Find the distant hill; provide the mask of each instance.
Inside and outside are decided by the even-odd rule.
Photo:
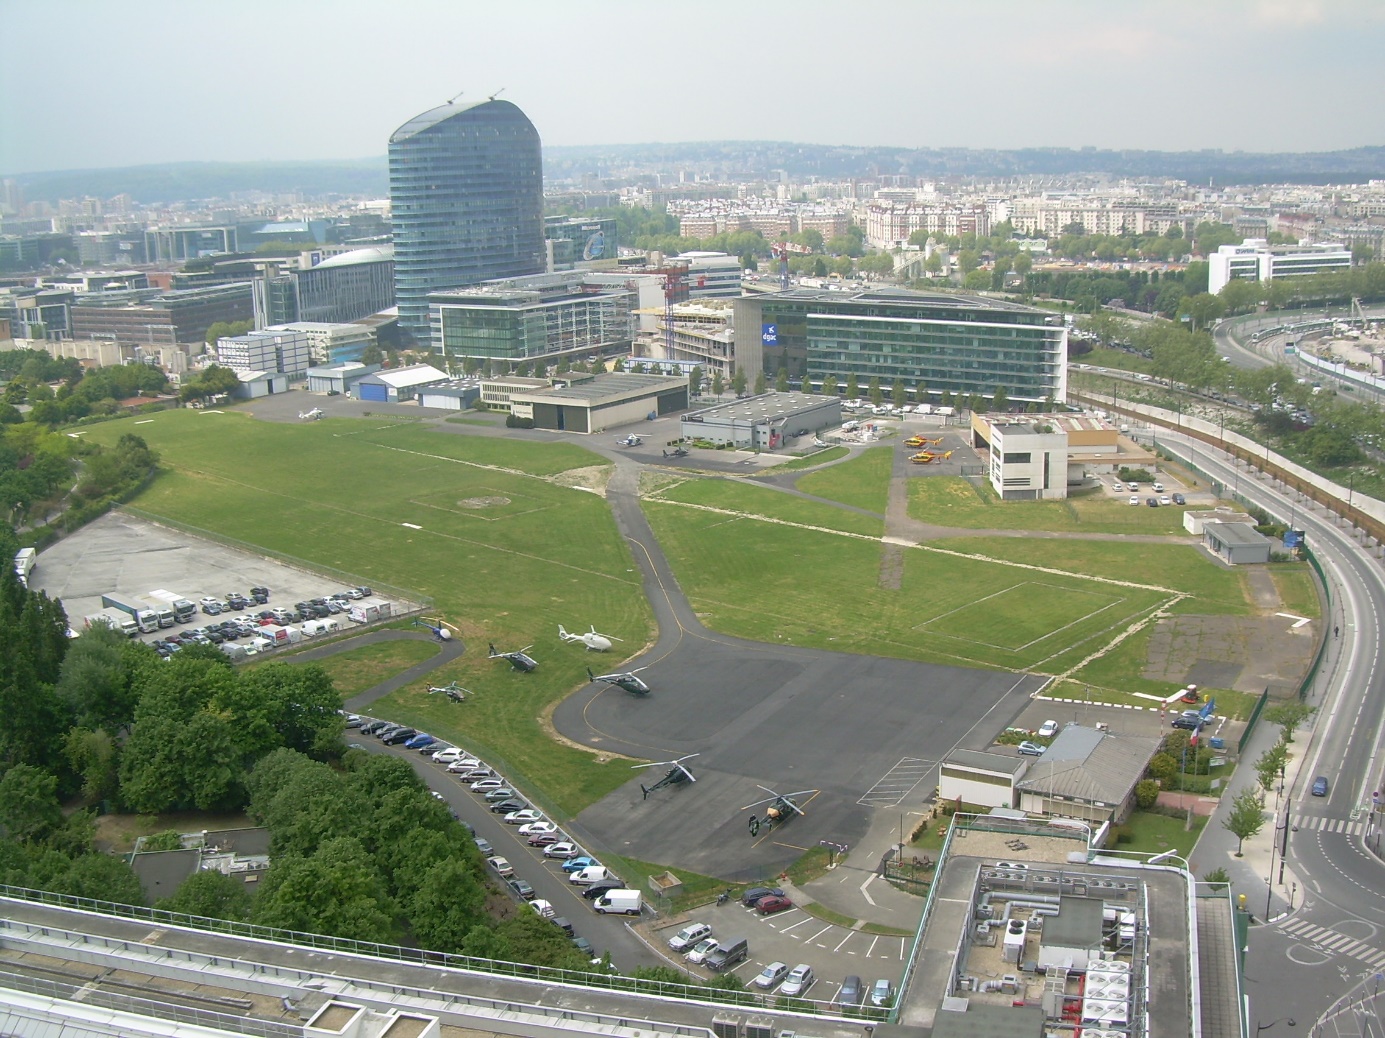
[[[1316,153],[1185,152],[1048,148],[1010,150],[868,147],[764,141],[709,142],[548,147],[544,149],[545,176],[550,183],[590,174],[605,176],[645,172],[682,170],[731,181],[761,178],[782,170],[792,179],[865,177],[894,174],[919,177],[1005,177],[1103,173],[1114,177],[1178,179],[1200,184],[1350,183],[1385,177],[1385,145]],[[195,162],[95,170],[77,170],[14,175],[28,199],[55,202],[60,198],[130,196],[142,204],[223,198],[254,192],[273,194],[300,193],[307,198],[340,195],[383,197],[389,193],[385,156],[357,160],[271,163]]]

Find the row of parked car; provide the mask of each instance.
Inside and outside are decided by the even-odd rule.
[[[536,848],[541,848],[545,860],[558,864],[570,883],[582,887],[583,898],[596,902],[623,886],[622,882],[517,793],[492,768],[460,747],[449,745],[405,725],[347,715],[347,727],[379,738],[386,744],[414,750],[443,766],[472,792],[478,794],[491,812],[502,816],[504,823],[516,826],[517,836]],[[534,887],[516,874],[513,865],[484,838],[477,837],[472,827],[468,827],[489,868],[504,882],[512,894],[564,930],[573,944],[596,962],[591,942],[576,934],[572,924],[547,901],[537,897]]]

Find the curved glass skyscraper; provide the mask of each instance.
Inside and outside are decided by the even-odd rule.
[[[395,265],[395,285],[401,330],[419,345],[430,343],[428,294],[433,291],[472,285],[482,281],[540,273],[545,270],[541,143],[536,129],[519,108],[507,101],[491,100],[468,105],[447,104],[418,115],[397,129],[389,140],[389,167]]]

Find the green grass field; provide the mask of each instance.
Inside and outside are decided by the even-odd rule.
[[[809,494],[883,514],[886,508],[889,481],[895,447],[875,447],[867,450],[852,459],[800,477],[796,483],[797,489]]]
[[[981,530],[990,529],[1183,536],[1182,509],[1130,506],[1125,497],[1115,499],[1103,492],[1072,497],[1059,501],[1001,501],[989,485],[977,486],[964,478],[939,476],[914,479],[909,482],[908,508],[911,517],[933,525]]]
[[[421,724],[440,738],[478,741],[493,758],[506,760],[512,778],[533,789],[568,787],[578,791],[559,805],[573,811],[620,782],[604,780],[592,754],[546,739],[542,718],[553,704],[586,681],[584,652],[558,641],[556,625],[591,626],[624,639],[621,649],[636,654],[653,634],[652,614],[643,596],[638,571],[602,497],[539,478],[605,462],[579,447],[435,433],[415,425],[378,420],[333,420],[290,426],[258,422],[242,414],[181,410],[162,413],[146,425],[120,420],[91,428],[89,438],[110,444],[127,431],[137,433],[162,454],[165,470],[134,503],[141,510],[378,583],[410,589],[434,598],[434,611],[457,626],[470,651],[434,675],[436,680],[458,680],[477,694],[461,707],[427,695],[424,687],[402,689],[373,708],[384,716]],[[512,648],[531,644],[541,669],[534,675],[514,674],[506,664],[485,659],[486,642]]]
[[[846,510],[821,502],[809,500],[748,481],[709,478],[705,479],[691,479],[663,489],[653,496],[662,501],[685,502],[809,526],[814,526],[879,538],[885,532],[883,519]],[[736,521],[724,516],[709,521]]]
[[[840,446],[836,446],[824,449],[817,450],[812,453],[763,471],[770,472],[780,472],[798,470],[810,468],[845,457],[850,453],[848,448]]]

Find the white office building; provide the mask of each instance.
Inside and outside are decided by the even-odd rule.
[[[241,373],[249,372],[285,373],[291,380],[304,377],[312,362],[309,337],[301,332],[262,330],[238,336],[219,338],[216,345],[217,363]]]
[[[996,492],[1003,500],[1045,500],[1066,498],[1068,482],[1068,440],[1066,432],[1051,425],[1019,421],[1008,422],[991,421],[989,481]]]
[[[1209,257],[1209,292],[1216,295],[1232,280],[1268,281],[1276,278],[1311,275],[1324,272],[1349,270],[1351,263],[1351,252],[1345,245],[1334,243],[1287,246],[1270,246],[1265,239],[1246,239],[1239,245],[1224,245]]]

